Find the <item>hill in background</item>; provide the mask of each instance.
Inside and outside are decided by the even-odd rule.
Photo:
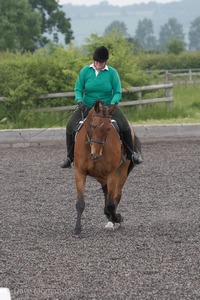
[[[125,22],[128,33],[132,38],[134,36],[139,20],[143,20],[144,18],[148,18],[152,20],[154,27],[154,33],[157,38],[161,27],[169,20],[167,19],[175,17],[182,26],[185,34],[185,39],[187,42],[187,36],[190,25],[193,20],[200,15],[199,0],[183,0],[179,2],[173,2],[165,4],[159,4],[155,2],[151,2],[147,4],[137,4],[121,7],[108,4],[105,0],[98,5],[85,6],[87,5],[77,5],[67,4],[62,6],[63,11],[66,13],[66,16],[71,18],[71,23],[75,38],[74,42],[78,45],[84,44],[85,39],[93,33],[100,35],[102,35],[107,27],[114,21]]]

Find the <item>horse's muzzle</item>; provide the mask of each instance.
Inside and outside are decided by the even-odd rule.
[[[103,155],[99,155],[91,154],[91,159],[93,160],[97,160],[101,158],[102,156]]]

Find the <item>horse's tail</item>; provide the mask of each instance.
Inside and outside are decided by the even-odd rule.
[[[136,153],[140,153],[142,156],[141,149],[141,144],[140,140],[137,136],[133,127],[130,127],[132,131],[133,145],[134,150]],[[128,168],[128,172],[127,175],[129,175],[132,170],[134,167],[134,166],[131,162]]]
[[[134,146],[133,144],[134,148],[134,151],[141,154],[141,143],[139,139],[135,133],[134,131]]]

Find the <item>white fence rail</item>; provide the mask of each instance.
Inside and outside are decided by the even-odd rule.
[[[154,73],[159,74],[160,79],[161,77],[162,82],[168,83],[173,82],[174,85],[180,85],[187,84],[185,85],[199,84],[200,82],[200,69],[198,68],[194,69],[180,69],[160,70],[154,70],[144,72],[147,73]]]
[[[0,97],[0,102],[2,102],[6,100],[6,97]]]

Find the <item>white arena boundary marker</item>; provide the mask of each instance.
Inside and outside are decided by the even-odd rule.
[[[0,288],[0,300],[11,300],[10,292],[8,288]]]
[[[15,148],[20,147],[24,147],[37,146],[44,145],[44,146],[61,143],[65,146],[66,130],[65,128],[42,128],[38,129],[22,129],[4,130],[0,130],[0,148],[2,147],[4,148],[11,147]],[[134,128],[138,137],[140,138],[142,142],[147,139],[161,138],[169,138],[173,137],[177,138],[190,137],[200,137],[200,122],[195,124],[171,124],[149,125],[135,125]]]

